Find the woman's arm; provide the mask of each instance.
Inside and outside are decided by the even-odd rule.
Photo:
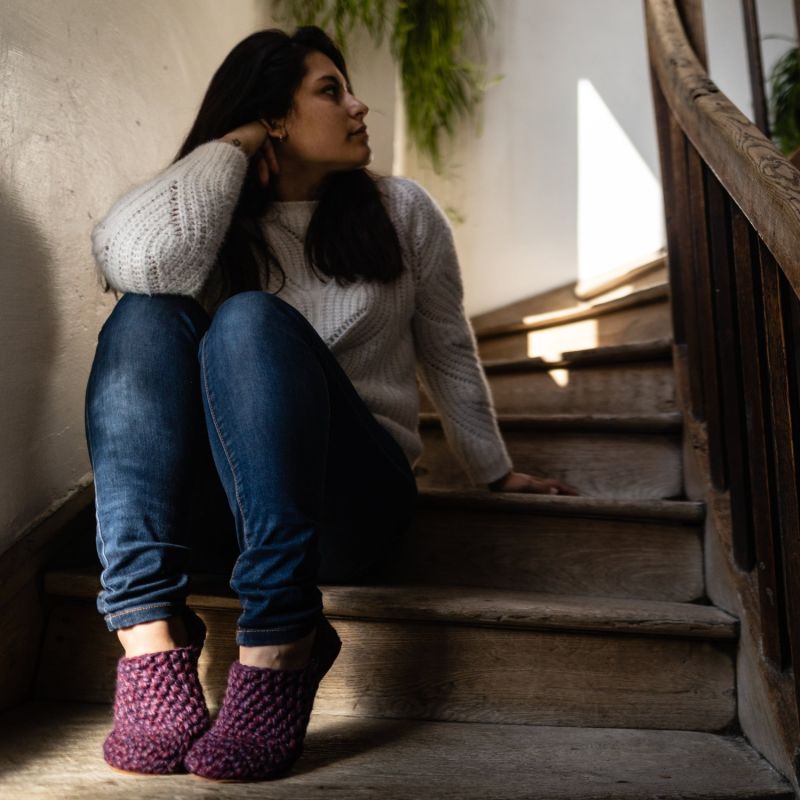
[[[412,324],[419,374],[423,387],[440,413],[445,434],[449,444],[474,484],[488,484],[508,475],[513,466],[498,426],[487,381],[479,360],[474,332],[464,312],[462,278],[449,222],[434,200],[420,185],[404,180],[407,191],[413,192],[409,221],[414,242],[416,293]]]
[[[463,286],[451,228],[441,209],[422,187],[412,181],[404,180],[407,189],[416,195],[410,205],[415,257],[416,300],[413,327],[420,376],[423,386],[440,412],[446,437],[474,484],[487,484],[492,491],[579,495],[577,488],[561,480],[515,472],[498,426],[487,381],[478,356],[475,335],[463,309]]]
[[[146,294],[164,293],[197,296],[205,283],[228,228],[247,172],[248,158],[243,150],[228,142],[214,140],[201,145],[145,183],[129,191],[117,200],[106,215],[94,228],[91,235],[93,253],[96,265],[112,287],[123,292]]]

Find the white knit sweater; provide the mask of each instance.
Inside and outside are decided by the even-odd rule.
[[[274,202],[262,221],[270,244],[286,275],[286,284],[277,295],[302,312],[323,339],[378,422],[398,441],[413,469],[424,449],[418,430],[419,398],[417,375],[440,414],[446,439],[474,485],[490,483],[513,468],[496,420],[488,384],[478,358],[474,334],[464,312],[462,280],[450,226],[439,206],[420,184],[408,178],[381,177],[378,184],[400,240],[406,270],[391,284],[361,281],[340,288],[334,279],[319,280],[304,258],[304,235],[317,201]],[[248,159],[240,149],[226,142],[212,141],[202,145],[143,184],[121,196],[91,232],[95,264],[111,286],[122,292],[144,294],[182,294],[194,297],[214,316],[207,299],[219,277],[213,269],[245,177]],[[265,291],[275,292],[280,286],[281,275],[274,267]]]

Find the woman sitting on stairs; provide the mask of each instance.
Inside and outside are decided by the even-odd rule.
[[[92,231],[93,253],[102,278],[122,295],[101,330],[86,393],[86,436],[95,482],[97,552],[103,569],[97,608],[126,651],[117,666],[113,729],[103,744],[104,758],[115,770],[153,775],[187,771],[212,780],[263,780],[286,773],[300,755],[317,687],[342,648],[339,637],[324,615],[318,583],[379,581],[413,518],[418,493],[413,467],[419,457],[417,365],[426,391],[440,410],[447,441],[473,482],[501,491],[578,494],[569,484],[514,472],[495,418],[489,390],[462,305],[462,284],[451,231],[441,209],[418,183],[401,177],[379,177],[366,169],[371,156],[364,120],[369,108],[353,95],[342,53],[319,28],[305,26],[290,36],[276,29],[255,32],[235,46],[212,78],[193,126],[173,163],[150,181],[124,194]],[[231,666],[220,713],[212,726],[196,668],[207,628],[186,605],[192,514],[202,521],[220,499],[238,546],[230,582],[242,605],[236,633],[239,657]]]

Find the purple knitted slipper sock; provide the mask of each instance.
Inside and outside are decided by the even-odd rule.
[[[286,670],[252,667],[236,661],[230,667],[225,695],[218,717],[211,729],[192,746],[184,762],[189,771],[203,778],[222,781],[242,781],[271,779],[286,773],[303,752],[304,740],[319,683],[332,666],[341,649],[341,639],[325,617],[321,615],[308,664],[302,669]]]
[[[189,646],[118,660],[114,708],[114,728],[102,745],[105,761],[115,770],[147,774],[168,774],[184,771],[182,762],[192,743],[208,729],[210,720],[197,670],[197,664],[205,637],[205,624],[187,608],[186,624],[190,642]]]

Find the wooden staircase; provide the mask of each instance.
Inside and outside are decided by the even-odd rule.
[[[325,610],[345,643],[340,657],[320,688],[303,755],[290,777],[268,784],[210,785],[190,776],[128,777],[107,769],[100,748],[110,726],[116,662],[122,650],[94,607],[98,581],[92,513],[44,576],[49,609],[32,701],[0,714],[0,797],[214,797],[482,798],[792,798],[792,787],[743,737],[737,721],[736,682],[739,620],[707,601],[703,564],[704,503],[686,500],[683,492],[682,423],[672,369],[668,293],[658,281],[623,298],[550,313],[548,320],[488,325],[476,331],[499,418],[516,470],[565,479],[583,492],[580,497],[493,493],[472,488],[447,449],[438,417],[426,398],[420,423],[426,450],[419,467],[420,509],[401,556],[381,586],[322,586]],[[199,666],[212,714],[223,697],[228,665],[238,655],[233,633],[240,606],[227,585],[225,569],[194,575],[189,603],[205,619],[210,633]],[[532,355],[529,345],[532,330],[565,345],[558,359]],[[573,348],[575,321],[592,321],[603,334],[594,345]]]

